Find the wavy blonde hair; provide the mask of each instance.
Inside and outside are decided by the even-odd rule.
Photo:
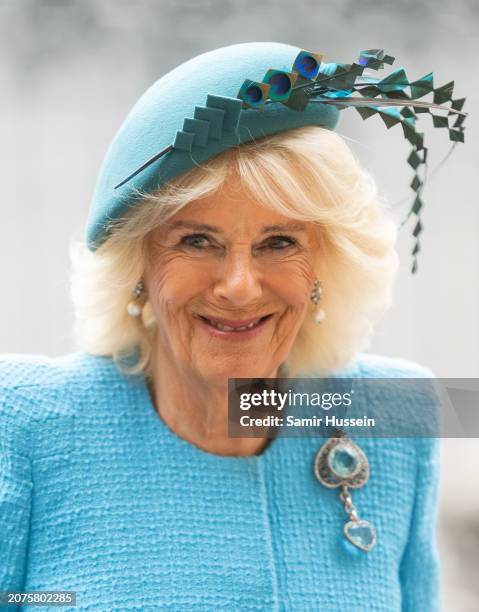
[[[357,353],[369,347],[374,323],[390,304],[392,284],[399,263],[395,248],[396,226],[378,200],[376,186],[371,178],[360,166],[344,140],[335,132],[319,127],[308,126],[287,131],[232,148],[184,174],[153,193],[140,195],[143,201],[111,226],[109,238],[93,253],[82,243],[72,244],[71,254],[73,266],[71,290],[76,316],[74,335],[78,348],[97,355],[112,356],[122,370],[134,374],[152,375],[152,349],[156,340],[156,325],[150,305],[146,301],[141,318],[129,317],[126,308],[134,287],[142,276],[147,255],[146,240],[148,233],[188,204],[214,193],[233,173],[240,178],[242,185],[259,204],[295,219],[314,222],[318,227],[320,248],[314,266],[324,289],[320,304],[328,316],[321,325],[306,317],[281,371],[291,378],[301,373],[333,371],[349,364]]]

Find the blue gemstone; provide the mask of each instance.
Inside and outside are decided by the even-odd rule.
[[[359,460],[356,452],[349,446],[339,444],[331,450],[328,463],[334,474],[340,477],[350,477],[357,471],[359,464]]]
[[[362,550],[369,551],[375,544],[376,535],[374,526],[367,521],[360,520],[358,521],[350,521],[345,526],[345,533],[349,541]]]

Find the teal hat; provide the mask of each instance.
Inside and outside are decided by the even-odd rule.
[[[201,163],[233,146],[286,130],[307,125],[316,125],[334,129],[339,113],[335,107],[324,105],[309,105],[301,113],[283,104],[266,104],[260,113],[254,106],[243,109],[242,101],[237,96],[246,77],[253,82],[261,83],[269,69],[290,73],[301,49],[287,44],[258,42],[234,45],[202,54],[180,65],[156,81],[139,99],[127,116],[110,146],[100,171],[89,215],[87,232],[88,246],[93,251],[107,238],[109,222],[123,215],[139,199],[135,191],[150,192]],[[172,144],[171,150],[119,188],[114,187],[148,160]],[[260,102],[253,86],[249,94],[256,98],[250,102]]]
[[[141,97],[128,114],[107,151],[97,182],[87,224],[87,245],[94,252],[108,237],[112,223],[142,201],[142,194],[151,193],[169,181],[231,147],[280,132],[308,125],[335,129],[342,108],[354,107],[364,120],[378,113],[388,128],[398,124],[413,148],[408,160],[415,173],[411,186],[417,196],[410,211],[416,215],[417,223],[413,232],[416,239],[414,258],[419,250],[421,191],[424,183],[419,171],[427,162],[423,136],[415,126],[419,113],[428,113],[433,116],[434,127],[447,127],[450,139],[456,142],[463,140],[464,99],[452,100],[452,83],[434,89],[432,73],[414,81],[409,81],[402,67],[380,80],[367,73],[393,63],[395,59],[379,49],[362,51],[356,61],[350,64],[324,63],[320,54],[273,41],[232,45],[202,54],[180,65],[156,81]],[[434,93],[434,102],[417,101],[428,93]],[[433,115],[432,109],[448,110],[447,117]],[[449,126],[450,116],[455,116],[456,124]]]

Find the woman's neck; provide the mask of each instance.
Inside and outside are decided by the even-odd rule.
[[[149,384],[152,397],[156,410],[164,422],[175,434],[204,451],[217,455],[232,456],[247,456],[259,454],[268,444],[269,438],[237,438],[228,436],[228,390],[227,381],[223,384],[212,385],[189,372],[178,370],[172,358],[159,352],[154,355],[152,373]]]

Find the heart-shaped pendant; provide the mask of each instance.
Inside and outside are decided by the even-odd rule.
[[[350,519],[344,526],[344,535],[351,544],[363,551],[368,552],[373,548],[376,542],[376,531],[374,526],[368,521],[360,519],[352,500],[349,488],[358,488],[362,486],[368,481],[370,473],[369,462],[363,450],[342,432],[339,436],[328,439],[317,454],[314,464],[314,472],[318,480],[325,486],[329,488],[341,488],[340,498]]]
[[[344,525],[344,533],[346,537],[353,545],[366,552],[369,552],[374,546],[376,542],[376,531],[374,526],[370,523],[368,521],[359,519],[360,520],[351,520]]]

